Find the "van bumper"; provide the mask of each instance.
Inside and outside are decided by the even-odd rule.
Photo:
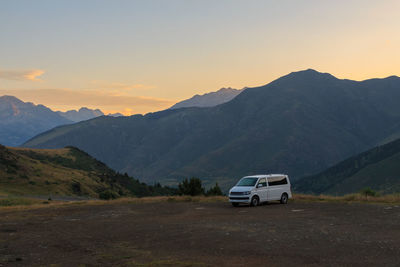
[[[250,203],[250,197],[248,196],[229,196],[229,202],[240,203]]]

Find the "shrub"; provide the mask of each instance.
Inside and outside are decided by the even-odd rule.
[[[81,184],[78,182],[73,182],[71,185],[73,193],[78,194],[78,195],[81,194],[82,190],[81,192]]]
[[[110,190],[105,190],[107,191],[104,191],[99,194],[99,198],[105,200],[115,199],[119,197],[119,195],[117,193]]]
[[[206,194],[208,196],[219,196],[223,195],[222,191],[217,182],[215,185],[215,186],[209,189]]]
[[[368,187],[367,187],[363,189],[362,189],[360,193],[363,195],[368,196],[375,196],[377,195],[376,191],[375,191]]]
[[[200,195],[204,194],[204,188],[202,187],[202,183],[200,179],[194,177],[189,180],[186,177],[178,186],[179,190],[179,194],[184,195],[188,195],[193,196]]]

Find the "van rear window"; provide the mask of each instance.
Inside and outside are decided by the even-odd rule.
[[[268,185],[270,186],[274,186],[288,184],[287,179],[287,178],[283,176],[284,177],[269,177],[268,180]]]

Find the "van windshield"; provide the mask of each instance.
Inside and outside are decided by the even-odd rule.
[[[254,186],[256,183],[258,179],[259,178],[242,178],[237,184],[236,186]]]

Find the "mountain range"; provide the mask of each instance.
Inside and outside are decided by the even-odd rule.
[[[12,96],[2,96],[0,99],[0,144],[12,146],[16,146],[20,145],[39,133],[43,132],[60,125],[73,123],[71,121],[48,108],[42,105],[35,105],[31,103],[26,103]]]
[[[70,110],[65,112],[59,111],[57,111],[58,114],[67,119],[73,122],[78,122],[91,119],[96,117],[103,116],[104,114],[101,110],[97,109],[94,110],[86,108],[87,107],[83,107],[78,110],[79,111],[74,110]]]
[[[70,110],[65,112],[59,111],[54,112],[43,105],[35,105],[29,102],[24,102],[13,96],[2,96],[0,99],[0,110],[3,114],[0,114],[0,144],[11,146],[18,146],[25,142],[36,135],[61,125],[70,124],[91,119],[105,115],[100,109],[91,109],[83,107],[78,110]],[[170,109],[175,109],[183,107],[189,107],[200,106],[198,107],[213,106],[227,102],[239,94],[242,90],[227,88],[223,88],[218,91],[196,96],[178,103]],[[107,116],[116,117],[123,117],[121,113],[107,114]]]
[[[396,193],[400,192],[400,139],[388,143],[374,148],[345,160],[337,164],[318,174],[302,178],[294,183],[294,190],[298,192],[317,194],[323,194],[340,195],[357,192],[368,187],[381,193]]]
[[[184,177],[196,176],[210,183],[218,181],[225,189],[243,175],[259,173],[288,173],[295,180],[303,176],[314,174],[344,159],[392,139],[400,134],[400,77],[393,76],[383,79],[372,79],[359,82],[350,80],[338,79],[327,73],[321,73],[311,69],[288,74],[266,85],[247,89],[228,102],[212,107],[175,109],[135,116],[115,118],[109,117],[101,117],[71,125],[59,127],[37,136],[25,144],[26,147],[47,148],[57,148],[72,145],[84,150],[119,171],[126,172],[147,182],[160,181],[166,184],[172,184]]]
[[[240,89],[222,88],[216,92],[212,92],[201,95],[196,95],[186,100],[177,103],[169,109],[175,109],[189,107],[211,107],[228,102],[241,93],[246,88]]]
[[[24,102],[13,96],[0,96],[0,144],[11,146],[19,146],[36,135],[49,130],[55,127],[62,125],[70,124],[104,115],[99,109],[93,110],[86,108],[82,108],[78,111],[73,110],[65,112],[55,112],[43,105],[35,105],[29,102]]]

